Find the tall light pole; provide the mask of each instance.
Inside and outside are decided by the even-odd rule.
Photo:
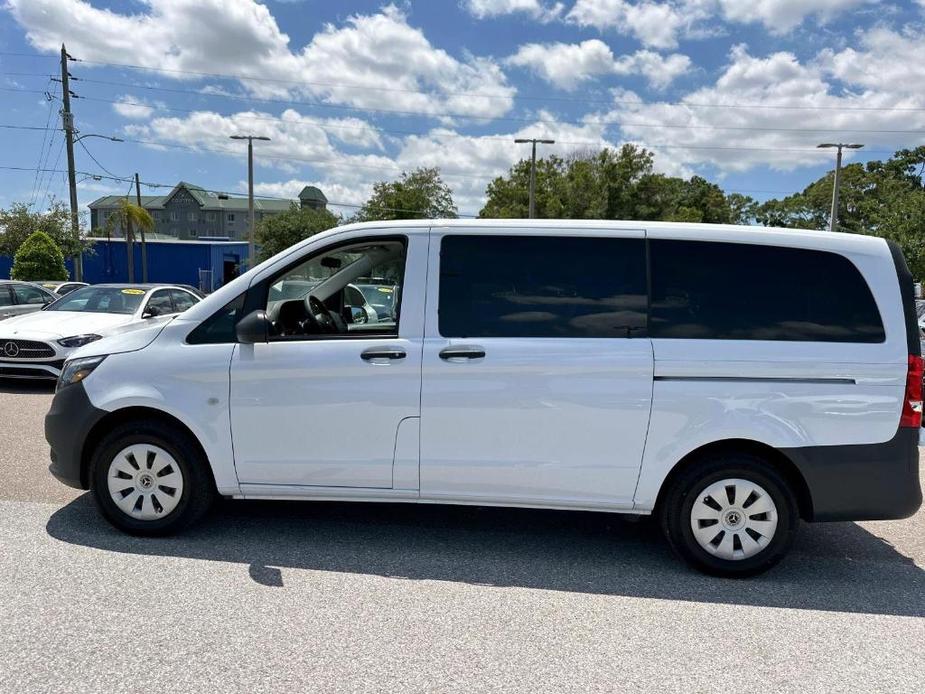
[[[248,218],[249,222],[248,239],[248,269],[254,267],[255,263],[255,248],[254,233],[255,221],[253,187],[253,140],[269,141],[270,137],[249,135],[233,135],[229,138],[236,140],[248,140]]]
[[[830,218],[830,231],[836,231],[838,227],[839,199],[840,172],[842,161],[842,153],[843,149],[859,149],[863,147],[863,144],[850,143],[823,143],[816,146],[822,149],[836,148],[837,152],[836,165],[834,173],[833,192],[832,206]]]
[[[529,186],[529,218],[535,218],[535,189],[536,167],[536,147],[537,143],[546,144],[553,144],[556,142],[551,139],[525,138],[518,138],[513,141],[517,144],[523,144],[528,143],[532,144],[531,163]]]

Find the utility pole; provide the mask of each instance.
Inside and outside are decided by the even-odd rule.
[[[255,243],[254,239],[255,221],[253,187],[253,140],[269,141],[270,137],[249,135],[232,135],[229,139],[248,141],[248,269],[254,268],[255,262]]]
[[[843,149],[859,149],[863,147],[863,144],[850,143],[824,143],[817,145],[817,148],[826,149],[833,148],[837,148],[836,165],[834,173],[832,207],[831,209],[829,231],[837,231],[838,227],[839,202],[840,173],[842,162],[842,153]]]
[[[144,226],[140,227],[141,245],[142,277],[142,283],[148,283],[148,275],[146,249],[146,243]],[[134,176],[136,192],[136,202],[138,207],[142,209],[142,203],[140,189],[139,174],[136,172]]]
[[[66,146],[68,169],[68,177],[72,236],[79,241],[79,224],[74,151],[74,121],[70,106],[70,98],[68,64],[69,56],[63,43],[61,49],[61,75],[63,106],[61,113]],[[82,262],[82,254],[80,249],[73,259],[74,271],[74,279],[81,282],[83,275]]]
[[[522,138],[514,139],[515,144],[522,144],[529,143],[532,145],[531,162],[529,185],[529,218],[535,218],[535,190],[536,168],[536,147],[537,143],[546,144],[553,144],[556,142],[552,139]]]

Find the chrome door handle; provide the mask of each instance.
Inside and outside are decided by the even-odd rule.
[[[439,357],[444,360],[459,359],[477,359],[484,358],[486,354],[483,348],[476,346],[451,346],[445,348],[439,352]]]
[[[365,361],[369,361],[381,359],[394,360],[404,359],[406,355],[405,351],[398,349],[369,348],[363,351],[360,356]]]

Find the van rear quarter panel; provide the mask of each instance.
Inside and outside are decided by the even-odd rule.
[[[673,467],[688,454],[712,442],[734,439],[753,440],[775,448],[882,443],[891,440],[897,431],[904,393],[908,354],[904,317],[895,266],[884,240],[837,234],[806,234],[785,231],[760,234],[762,243],[840,253],[857,265],[872,291],[884,324],[886,341],[876,344],[727,340],[653,339],[654,373],[652,412],[644,457],[634,501],[636,509],[645,513],[653,508],[662,483]],[[705,236],[703,230],[650,229],[649,238],[697,240],[748,243],[748,231],[720,231]],[[747,287],[741,299],[747,308]]]

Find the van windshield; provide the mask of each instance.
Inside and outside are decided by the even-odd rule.
[[[45,310],[52,311],[87,312],[117,314],[132,314],[136,312],[145,297],[146,291],[140,288],[122,287],[90,287],[80,288],[48,306]]]

